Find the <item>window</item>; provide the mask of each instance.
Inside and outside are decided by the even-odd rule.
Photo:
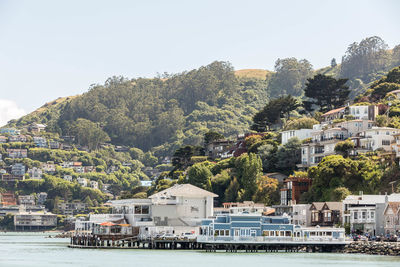
[[[230,236],[230,234],[229,230],[225,230],[225,236]]]
[[[358,214],[355,210],[354,215],[354,219],[357,220],[358,218]]]
[[[362,219],[364,219],[365,221],[366,217],[366,211],[363,211],[362,214]]]
[[[382,145],[386,145],[384,146],[390,145],[390,141],[388,140],[382,140]]]
[[[373,211],[371,211],[370,215],[371,219],[374,219],[375,212]]]

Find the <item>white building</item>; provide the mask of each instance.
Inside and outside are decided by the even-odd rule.
[[[387,202],[400,201],[400,194],[382,195],[367,195],[361,194],[359,195],[350,195],[346,197],[343,201],[343,224],[350,224],[351,231],[358,232],[369,233],[372,235],[382,235],[384,232],[384,218],[383,214]]]
[[[87,187],[88,183],[87,184],[87,180],[86,178],[78,177],[77,180],[78,184],[82,186],[83,187]]]
[[[90,183],[90,188],[94,189],[98,189],[98,182],[93,180],[91,180]]]
[[[391,143],[395,143],[395,136],[400,133],[400,130],[398,129],[387,127],[373,127],[370,129],[366,130],[362,133],[363,137],[360,141],[361,148],[374,151],[378,149],[382,149],[386,151],[392,151],[393,148]]]
[[[292,223],[298,225],[305,227],[307,227],[311,226],[311,212],[310,210],[311,204],[294,204],[296,205],[292,205],[293,210],[292,215]]]
[[[30,179],[42,179],[43,172],[40,168],[34,167],[29,169],[28,168],[28,172]]]
[[[19,212],[18,214],[14,215],[14,224],[15,230],[40,230],[49,229],[53,228],[57,226],[57,215],[51,213],[33,212]]]
[[[311,134],[313,131],[313,129],[301,129],[297,130],[292,130],[282,131],[281,134],[281,141],[282,145],[286,144],[290,138],[296,137],[300,140],[305,140],[303,139],[311,138]]]
[[[63,179],[69,182],[72,182],[73,181],[73,177],[70,175],[65,175],[64,174]]]

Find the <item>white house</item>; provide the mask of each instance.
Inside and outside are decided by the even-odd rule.
[[[292,130],[282,131],[281,134],[281,141],[282,145],[286,144],[290,138],[296,137],[300,140],[305,140],[303,139],[311,138],[311,134],[313,130],[314,129],[301,129],[297,130]]]
[[[386,151],[391,151],[392,149],[392,145],[395,141],[395,135],[399,134],[400,133],[400,129],[398,129],[387,127],[373,127],[370,129],[366,130],[362,133],[363,137],[360,141],[361,148],[374,151],[378,149],[382,149]]]
[[[93,180],[91,180],[90,183],[90,187],[93,189],[98,189],[98,182]]]
[[[87,180],[86,178],[78,177],[77,180],[78,184],[82,186],[83,187],[87,187],[88,183],[87,184]]]
[[[64,174],[63,179],[69,182],[72,182],[73,178],[71,175],[65,175]]]
[[[30,179],[42,179],[43,172],[40,168],[34,167],[29,169],[28,168],[28,172]]]

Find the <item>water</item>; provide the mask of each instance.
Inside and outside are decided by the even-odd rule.
[[[361,267],[368,266],[400,266],[400,257],[343,254],[323,253],[227,253],[223,252],[211,253],[200,251],[140,250],[111,250],[89,249],[71,249],[67,247],[69,239],[46,238],[47,235],[31,233],[0,233],[0,267],[17,266],[85,266],[104,266],[165,267],[173,267],[186,266],[195,267],[199,266],[238,267],[257,267],[266,266],[270,267],[299,266],[340,266],[340,267],[357,265]]]

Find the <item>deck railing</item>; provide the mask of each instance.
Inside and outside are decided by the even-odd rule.
[[[278,242],[284,243],[301,242],[308,243],[306,242],[331,243],[344,242],[346,238],[342,237],[335,238],[331,237],[324,237],[320,236],[312,237],[279,237],[251,236],[253,237],[245,236],[247,237],[241,236],[207,236],[201,235],[197,237],[197,242],[241,242],[264,243],[280,243]]]

